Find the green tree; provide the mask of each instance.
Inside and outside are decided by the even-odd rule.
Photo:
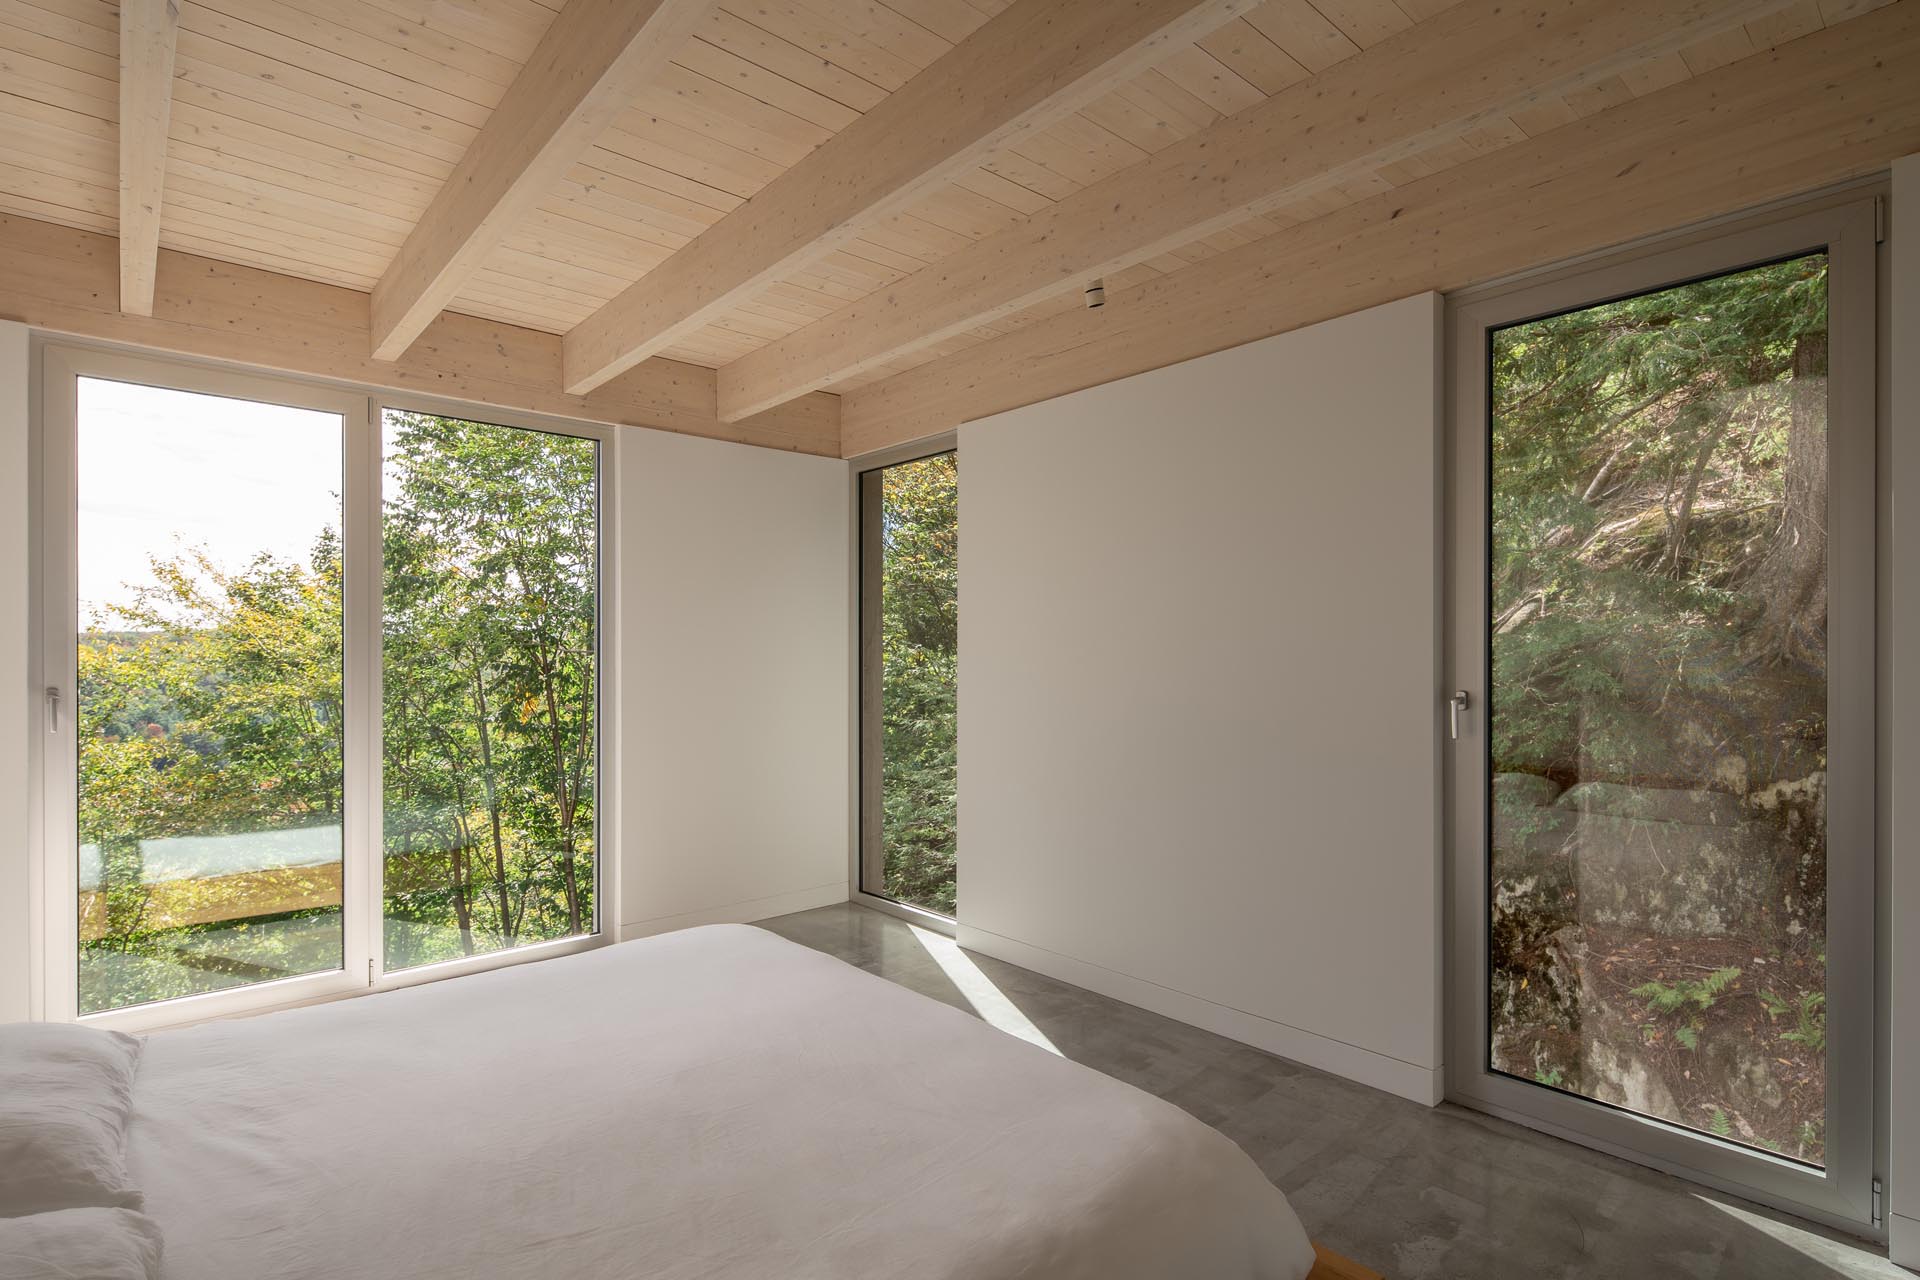
[[[386,424],[389,488],[385,525],[385,692],[390,916],[438,925],[450,911],[464,952],[577,933],[592,928],[593,786],[597,676],[598,521],[596,445],[588,440],[427,415],[390,413]],[[417,962],[404,932],[389,935],[391,963]]]
[[[598,454],[594,441],[426,415],[388,415],[383,533],[383,821],[388,964],[399,967],[592,929],[598,674]],[[337,534],[326,530],[303,565],[262,555],[239,567],[217,565],[205,550],[152,563],[152,576],[83,634],[79,648],[80,841],[97,849],[98,874],[81,899],[83,1004],[91,1010],[339,964],[339,867],[150,883],[148,844],[175,836],[236,836],[341,823],[344,800],[342,553]]]
[[[882,796],[886,895],[950,915],[955,909],[958,609],[958,457],[951,453],[886,469],[882,489]]]
[[[1813,1021],[1824,1000],[1827,539],[1827,259],[1816,253],[1498,330],[1491,343],[1490,742],[1496,780],[1489,950],[1495,1064],[1507,1072],[1614,1101],[1631,1072],[1647,1108],[1670,1119],[1817,1161],[1825,1102],[1824,1036]],[[1764,1013],[1737,979],[1763,968],[1771,984]],[[1805,1010],[1794,1025],[1773,1029],[1779,1010]]]
[[[1711,701],[1756,664],[1823,678],[1825,621],[1825,462],[1826,258],[1816,255],[1515,326],[1495,335],[1492,588],[1496,696],[1495,756],[1501,767],[1573,778],[1582,758],[1615,776],[1656,778],[1669,767],[1662,728],[1647,711]]]
[[[232,836],[338,824],[343,795],[340,564],[338,539],[329,529],[317,541],[306,566],[260,555],[238,572],[222,570],[202,550],[151,562],[152,577],[117,608],[117,631],[97,619],[78,645],[79,839],[98,850],[98,881],[81,898],[83,1008],[91,1009],[172,995],[238,981],[245,965],[208,961],[197,972],[113,961],[112,954],[150,956],[164,951],[164,936],[189,937],[259,912],[245,885],[222,880],[171,887],[163,912],[156,909],[156,887],[146,880],[144,842],[183,836]],[[191,929],[172,928],[156,918],[177,915],[202,921]]]

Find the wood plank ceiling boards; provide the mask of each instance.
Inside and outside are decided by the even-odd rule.
[[[1920,4],[1902,3],[1809,36],[1388,190],[1136,287],[1097,312],[1065,311],[843,397],[843,449],[854,455],[945,430],[957,423],[1432,289],[1449,290],[1870,172],[1920,147]]]
[[[376,358],[395,360],[454,297],[485,258],[570,169],[638,91],[660,75],[705,15],[707,0],[572,0],[563,8],[372,291],[372,331]]]
[[[896,212],[975,166],[998,149],[1058,122],[1100,96],[1108,83],[1143,70],[1183,40],[1204,36],[1252,6],[1249,0],[1017,0],[868,112],[568,334],[565,343],[568,389],[583,393],[724,313],[771,282],[842,245],[867,224]]]
[[[845,457],[929,436],[968,419],[1427,289],[1449,289],[1869,172],[1911,149],[1920,68],[1911,33],[1920,0],[797,0],[176,0],[0,0],[0,315],[56,331],[395,389]],[[1079,295],[1099,278],[1108,305],[1089,313]]]
[[[1076,294],[1093,280],[1436,146],[1463,138],[1491,120],[1593,87],[1650,58],[1662,56],[1786,7],[1777,0],[1743,2],[1632,0],[1610,5],[1467,0],[1247,109],[1223,119],[1038,212],[1024,222],[967,246],[898,283],[743,357],[720,375],[721,417],[742,418],[1061,294]]]

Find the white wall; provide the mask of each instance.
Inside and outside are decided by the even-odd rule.
[[[27,1019],[30,1008],[30,906],[28,829],[29,741],[36,706],[29,663],[29,501],[28,330],[22,325],[0,321],[0,1022]]]
[[[620,650],[617,730],[622,753],[618,846],[622,851],[619,919],[623,938],[709,922],[751,920],[846,899],[849,861],[850,496],[846,463],[634,428],[619,439]]]
[[[1890,964],[1891,1025],[1889,1218],[1890,1252],[1893,1261],[1920,1271],[1920,808],[1916,807],[1920,776],[1920,440],[1920,154],[1894,164],[1888,246],[1891,250],[1891,404],[1889,478],[1892,510],[1889,543],[1891,555],[1891,749],[1892,858]]]
[[[961,427],[960,922],[963,944],[1425,1102],[1441,1096],[1438,595],[1440,299],[1429,294]]]

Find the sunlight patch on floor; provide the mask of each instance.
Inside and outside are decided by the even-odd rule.
[[[1061,1052],[979,968],[954,940],[936,932],[909,924],[913,936],[985,1022],[1001,1030],[1060,1056]]]
[[[1695,1193],[1695,1199],[1735,1219],[1748,1228],[1787,1248],[1808,1258],[1810,1275],[1839,1275],[1830,1268],[1844,1262],[1847,1276],[1857,1276],[1863,1279],[1882,1277],[1890,1280],[1911,1275],[1882,1257],[1868,1244],[1839,1243],[1813,1232],[1705,1194]]]

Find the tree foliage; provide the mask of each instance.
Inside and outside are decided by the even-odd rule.
[[[888,468],[883,475],[881,525],[882,800],[886,895],[948,915],[955,911],[958,609],[958,460],[952,453]]]
[[[1523,323],[1492,334],[1490,614],[1492,672],[1490,738],[1496,784],[1490,953],[1496,1067],[1591,1095],[1630,1105],[1804,1159],[1819,1159],[1824,1108],[1824,1035],[1812,1030],[1824,998],[1827,561],[1827,256],[1814,254]],[[1763,1005],[1741,975],[1761,972],[1776,984]]]
[[[1824,699],[1826,258],[1817,255],[1535,321],[1498,332],[1492,350],[1496,402],[1491,583],[1494,630],[1495,756],[1499,767],[1573,780],[1585,770],[1617,778],[1681,782],[1705,769],[1668,751],[1671,725],[1685,711],[1707,713],[1732,690],[1764,684],[1771,700],[1715,716],[1715,746],[1771,759],[1781,720],[1803,742],[1824,740],[1812,703],[1795,697],[1816,686]]]
[[[434,926],[427,930],[388,929],[388,964],[399,965],[446,957],[449,916],[464,954],[592,929],[593,783],[597,686],[597,459],[593,442],[424,415],[388,415],[389,500],[385,529],[384,724],[388,918]]]
[[[383,807],[386,964],[405,966],[591,930],[594,926],[598,563],[597,452],[592,441],[424,415],[388,415],[383,563]],[[190,880],[161,880],[145,864],[153,842],[182,837],[252,837],[307,828],[342,830],[346,773],[341,541],[327,528],[302,564],[262,555],[233,568],[203,549],[152,561],[152,575],[83,632],[79,646],[80,843],[97,852],[98,872],[81,890],[82,1008],[104,1008],[340,965],[341,865],[253,868]]]

